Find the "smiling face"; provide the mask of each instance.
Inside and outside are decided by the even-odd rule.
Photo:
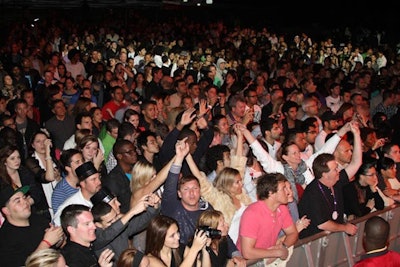
[[[86,161],[92,161],[94,157],[95,157],[98,152],[99,147],[97,142],[93,142],[90,141],[83,147],[82,151],[83,157],[85,160]]]
[[[71,226],[68,226],[68,231],[70,234],[71,240],[81,245],[89,247],[92,241],[96,239],[95,231],[96,227],[93,221],[94,220],[91,212],[89,211],[84,211],[76,217],[77,221],[77,225],[76,228]]]

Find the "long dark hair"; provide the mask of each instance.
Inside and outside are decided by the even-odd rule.
[[[147,228],[146,237],[146,245],[145,254],[150,254],[162,261],[160,252],[164,245],[164,244],[168,229],[174,224],[178,227],[178,224],[176,220],[170,217],[163,215],[158,215],[152,219]],[[172,255],[175,260],[176,266],[179,266],[181,262],[181,258],[179,254],[179,249],[172,249]],[[164,262],[167,267],[168,264]]]
[[[3,183],[11,185],[13,184],[12,180],[9,174],[8,175],[6,164],[5,164],[9,156],[15,152],[16,151],[18,151],[18,147],[14,145],[6,145],[6,146],[0,149],[0,176]]]

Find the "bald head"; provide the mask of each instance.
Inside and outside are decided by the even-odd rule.
[[[390,230],[390,226],[388,222],[382,218],[378,216],[375,216],[368,219],[365,225],[364,234],[364,241],[365,251],[369,251],[382,248],[386,246],[388,242],[389,234]]]

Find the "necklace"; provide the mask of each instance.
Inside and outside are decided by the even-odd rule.
[[[336,220],[338,217],[337,206],[337,202],[334,191],[333,189],[332,193],[334,202],[332,216],[331,216],[333,220]],[[319,181],[318,180],[318,185],[320,190],[329,206],[331,206],[331,204],[326,195]]]

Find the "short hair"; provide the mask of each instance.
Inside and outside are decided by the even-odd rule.
[[[278,183],[287,181],[286,177],[283,174],[279,173],[268,173],[260,176],[257,180],[256,190],[258,198],[258,199],[263,200],[268,199],[270,196],[270,192],[273,193],[277,192],[278,188]]]
[[[335,161],[335,159],[334,155],[326,153],[321,153],[323,154],[318,155],[314,160],[312,167],[314,174],[315,178],[319,179],[322,177],[323,173],[326,173],[330,171],[330,169],[328,165],[326,164],[331,161]]]
[[[146,109],[148,107],[146,106],[152,105],[156,105],[157,107],[157,102],[154,100],[144,100],[141,105],[140,107],[142,111]]]
[[[183,138],[191,136],[195,136],[197,137],[196,133],[192,130],[188,128],[184,127],[180,133],[179,134],[177,139],[180,140],[185,139]]]
[[[62,103],[65,108],[65,102],[61,99],[56,99],[54,100],[50,103],[51,109],[54,109],[55,107],[58,103]]]
[[[114,118],[110,118],[112,119],[107,120],[105,125],[106,129],[108,132],[112,132],[113,129],[118,128],[119,128],[120,124],[121,124],[118,119]]]
[[[295,107],[297,111],[299,107],[299,106],[296,102],[289,100],[287,100],[282,106],[282,113],[287,113],[289,110],[290,109],[294,107]]]
[[[364,236],[365,240],[364,244],[370,248],[368,249],[375,249],[382,248],[387,245],[388,240],[390,232],[390,225],[386,220],[379,216],[373,216],[366,221],[364,231]]]
[[[316,119],[318,118],[313,117],[309,117],[303,121],[301,125],[301,129],[303,132],[307,132],[308,131],[310,127],[315,127],[315,122],[319,121]]]
[[[112,206],[108,203],[102,201],[98,203],[97,203],[92,207],[91,211],[94,218],[94,222],[100,222],[103,220],[100,218],[112,211]]]
[[[139,265],[141,262],[144,255],[143,252],[140,251],[134,248],[126,248],[121,254],[118,259],[117,264],[118,267],[134,267],[139,266]]]
[[[62,229],[67,236],[69,236],[69,232],[67,230],[68,227],[71,226],[75,228],[77,227],[78,223],[77,216],[78,216],[83,213],[83,212],[88,211],[90,212],[90,208],[87,206],[79,204],[71,204],[64,208],[62,212],[60,217]]]
[[[217,114],[213,116],[212,120],[212,124],[215,126],[217,126],[220,120],[224,118],[226,118],[226,116],[222,114]]]
[[[79,124],[83,123],[82,122],[82,120],[85,116],[86,117],[92,118],[92,116],[90,112],[88,111],[84,111],[82,112],[78,112],[80,113],[76,114],[75,119],[75,127]]]
[[[381,150],[383,155],[388,154],[389,154],[393,146],[399,146],[398,144],[391,142],[387,143],[384,143],[386,144],[382,146]]]
[[[118,132],[117,139],[124,139],[127,135],[131,135],[135,133],[136,131],[135,127],[129,122],[125,121],[121,123],[120,124],[118,128]]]
[[[221,144],[217,144],[209,148],[206,153],[205,158],[206,156],[206,160],[205,164],[208,169],[209,172],[216,170],[217,166],[217,161],[222,160],[223,160],[223,156],[225,152],[231,153],[230,152],[230,148],[226,145]]]
[[[134,144],[130,141],[125,139],[117,139],[113,146],[113,154],[116,158],[118,161],[118,159],[117,155],[123,153],[122,148],[126,145],[132,145]]]
[[[382,170],[387,170],[392,167],[396,164],[393,159],[386,157],[382,157],[382,158],[378,160],[377,164],[377,168],[379,171]]]
[[[81,154],[81,153],[78,149],[72,148],[71,149],[63,150],[60,156],[60,162],[62,167],[65,173],[66,171],[65,167],[71,167],[71,161],[72,157],[76,154]]]
[[[237,102],[241,102],[246,103],[246,101],[244,97],[238,94],[231,96],[228,101],[229,108],[231,109],[236,106]]]
[[[140,133],[137,138],[137,146],[143,153],[143,149],[142,146],[147,146],[147,138],[150,136],[154,136],[152,137],[156,138],[156,134],[153,132],[149,130],[145,130],[147,131],[140,132]]]
[[[264,138],[265,134],[265,131],[271,131],[271,128],[272,130],[274,124],[278,124],[278,120],[276,120],[273,118],[268,118],[266,119],[261,121],[260,124],[261,133]]]
[[[186,175],[179,179],[177,187],[178,192],[182,186],[186,183],[192,181],[196,181],[200,187],[200,183],[198,178],[191,174],[187,175]]]

